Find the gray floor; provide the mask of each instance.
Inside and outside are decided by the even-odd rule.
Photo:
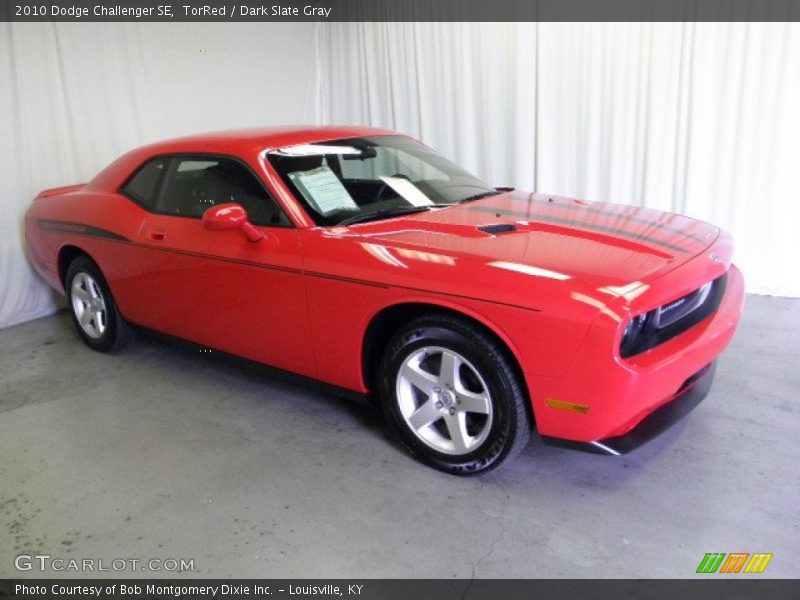
[[[435,472],[410,460],[392,441],[372,408],[268,378],[244,367],[227,364],[145,337],[119,356],[96,355],[80,343],[64,313],[0,332],[0,577],[42,575],[15,571],[14,556],[27,553],[66,558],[179,558],[194,559],[193,577],[691,577],[705,552],[773,552],[775,557],[762,577],[795,577],[798,573],[800,500],[800,301],[749,296],[743,325],[720,363],[712,394],[691,416],[656,441],[623,458],[606,458],[546,447],[536,438],[524,454],[504,469],[478,479],[460,479]]]

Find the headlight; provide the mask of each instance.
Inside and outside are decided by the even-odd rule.
[[[680,334],[709,316],[717,309],[724,293],[727,275],[722,275],[713,281],[707,283],[688,294],[640,315],[635,316],[625,325],[620,344],[620,356],[626,358],[648,350]]]
[[[639,338],[642,331],[650,316],[654,311],[639,315],[631,319],[626,326],[623,333],[621,342],[620,351],[622,357],[626,357],[636,353],[636,349],[638,345]]]

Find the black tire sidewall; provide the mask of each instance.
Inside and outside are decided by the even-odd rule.
[[[68,268],[65,280],[68,307],[74,326],[85,343],[93,349],[102,352],[109,352],[113,347],[118,335],[118,315],[116,306],[107,284],[98,266],[92,260],[85,256],[80,256],[72,261]],[[99,338],[93,338],[86,333],[81,326],[74,311],[72,300],[72,283],[75,277],[82,272],[88,274],[95,280],[101,291],[106,309],[106,329]]]
[[[391,427],[414,456],[433,467],[453,473],[465,475],[487,471],[503,460],[512,447],[517,428],[526,425],[518,423],[512,403],[514,388],[503,369],[498,369],[497,360],[502,360],[496,349],[479,336],[469,336],[469,332],[457,330],[449,326],[432,323],[403,329],[391,342],[382,359],[379,380],[379,395],[384,412]],[[472,452],[459,456],[454,456],[438,452],[420,440],[407,424],[400,410],[396,395],[396,382],[399,370],[406,358],[416,350],[425,346],[439,346],[453,350],[464,357],[478,370],[488,387],[492,402],[493,418],[489,434],[482,444]]]

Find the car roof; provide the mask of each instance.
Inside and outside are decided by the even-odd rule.
[[[250,151],[254,149],[260,151],[294,145],[343,138],[383,135],[398,135],[395,131],[373,127],[359,126],[287,126],[280,126],[242,129],[211,132],[162,141],[147,146],[147,150],[153,153],[183,151],[204,151],[221,150],[225,147],[237,146],[240,150]]]
[[[250,160],[267,150],[299,144],[304,144],[346,138],[382,135],[399,135],[395,131],[379,128],[359,126],[291,126],[283,126],[243,129],[212,132],[161,141],[137,148],[122,156],[102,171],[85,186],[89,190],[111,191],[118,189],[143,162],[155,156],[169,154],[217,154],[234,156]]]

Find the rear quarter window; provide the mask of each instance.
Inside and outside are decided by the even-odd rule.
[[[151,210],[155,208],[156,200],[156,194],[167,167],[168,162],[168,158],[156,158],[144,164],[128,181],[121,190],[127,196]]]

